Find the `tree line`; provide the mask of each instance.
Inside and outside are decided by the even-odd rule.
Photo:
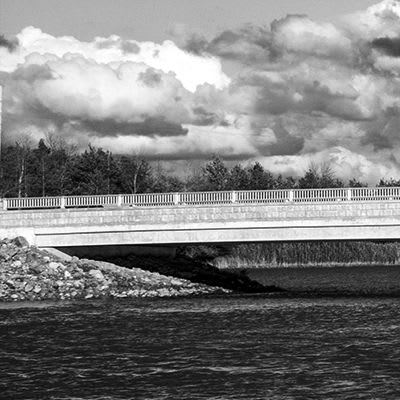
[[[330,166],[311,164],[303,176],[297,179],[280,175],[273,175],[258,162],[245,166],[238,164],[228,167],[220,157],[216,156],[188,176],[180,177],[167,173],[160,167],[156,167],[138,155],[115,155],[108,151],[89,145],[82,153],[59,138],[49,136],[46,140],[42,139],[35,146],[31,146],[28,140],[20,140],[3,148],[0,161],[0,197],[32,197],[74,195],[87,195],[133,193],[236,190],[260,190],[306,188],[330,188],[367,186],[355,179],[345,182],[337,177]],[[393,179],[382,179],[377,186],[400,186],[400,182]]]

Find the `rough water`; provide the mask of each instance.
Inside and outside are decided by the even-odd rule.
[[[338,297],[325,298],[246,296],[227,296],[223,297],[99,301],[64,304],[50,303],[20,304],[0,305],[0,399],[280,399],[400,399],[400,298]]]

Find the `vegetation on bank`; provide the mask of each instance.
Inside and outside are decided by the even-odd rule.
[[[234,244],[222,247],[214,246],[191,246],[180,248],[181,252],[195,258],[207,260],[220,269],[229,268],[279,267],[290,266],[321,266],[365,264],[393,265],[400,264],[400,243],[396,242],[346,241],[322,241],[318,242],[274,242],[243,244]]]

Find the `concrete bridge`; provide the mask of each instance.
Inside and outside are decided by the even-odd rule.
[[[334,189],[206,192],[125,195],[78,196],[0,199],[0,238],[22,235],[32,244],[45,248],[52,247],[62,248],[112,246],[150,245],[157,246],[203,243],[222,243],[276,241],[331,240],[385,240],[400,239],[400,188],[340,188]]]

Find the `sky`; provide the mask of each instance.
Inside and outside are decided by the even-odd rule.
[[[353,177],[374,185],[381,177],[400,179],[400,0],[369,1],[319,0],[218,0],[79,0],[0,0],[0,81],[4,88],[3,111],[3,139],[13,142],[26,134],[34,141],[51,134],[61,136],[83,148],[89,143],[117,153],[134,154],[156,160],[207,160],[214,154],[245,164],[258,161],[273,173],[301,176],[311,163],[329,163],[342,179]]]
[[[0,0],[0,26],[3,33],[8,35],[17,33],[27,26],[33,25],[54,36],[71,35],[79,39],[88,41],[97,36],[109,36],[115,34],[127,39],[160,42],[171,37],[171,31],[181,26],[210,37],[215,36],[218,32],[248,23],[264,25],[290,14],[306,14],[315,19],[330,20],[374,4],[374,0],[268,0],[112,0]]]

